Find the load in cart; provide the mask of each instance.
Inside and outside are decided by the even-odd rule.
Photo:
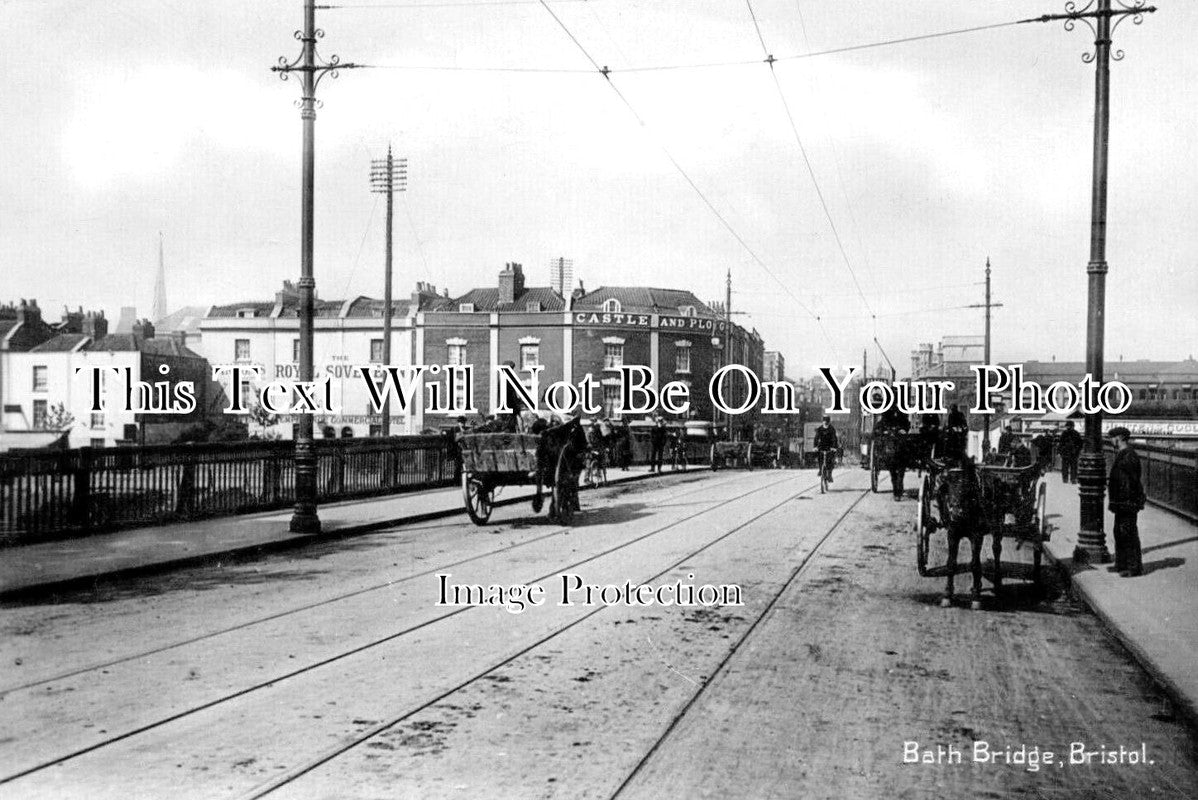
[[[471,433],[460,436],[463,499],[469,517],[477,525],[484,525],[490,517],[497,489],[507,486],[536,486],[531,508],[535,514],[541,512],[547,495],[550,501],[549,518],[561,524],[569,524],[578,509],[579,475],[585,463],[587,448],[586,438],[579,420],[546,428],[538,433],[509,432]]]

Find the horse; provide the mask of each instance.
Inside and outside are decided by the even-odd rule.
[[[986,531],[983,525],[983,511],[980,482],[973,460],[966,457],[955,467],[939,471],[937,497],[941,522],[946,531],[948,543],[948,569],[945,593],[939,605],[944,608],[952,607],[959,545],[962,539],[968,538],[971,545],[971,562],[972,584],[971,609],[978,610],[981,606],[981,552]],[[1001,535],[992,536],[995,563],[999,564],[1002,547]],[[1001,590],[1001,578],[996,568],[995,581],[995,594]]]

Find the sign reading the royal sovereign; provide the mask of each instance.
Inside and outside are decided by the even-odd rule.
[[[579,311],[574,313],[574,325],[650,328],[652,324],[652,315],[642,314]],[[711,333],[724,331],[726,323],[722,320],[709,318],[674,316],[658,316],[658,329],[683,332],[689,331]]]

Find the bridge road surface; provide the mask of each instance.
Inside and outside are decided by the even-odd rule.
[[[1100,624],[1054,585],[1042,596],[1015,579],[1001,605],[988,598],[982,611],[937,607],[942,582],[916,576],[911,524],[914,505],[867,492],[867,473],[842,468],[830,494],[820,496],[813,471],[696,472],[586,493],[574,529],[556,527],[523,506],[499,508],[485,528],[458,518],[403,527],[281,555],[125,582],[0,611],[0,798],[400,798],[1193,797],[1198,795],[1196,740]],[[740,585],[743,607],[552,606],[559,574],[578,573],[589,585],[685,582]],[[1035,746],[1067,758],[1070,743],[1146,750],[1150,764],[1018,766],[970,763],[975,739],[995,750]],[[437,607],[439,572],[462,584],[545,584],[552,601],[516,615],[495,607]],[[960,748],[964,763],[905,764],[906,741]]]

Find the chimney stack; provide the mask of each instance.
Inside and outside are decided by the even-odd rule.
[[[133,324],[132,332],[135,338],[143,340],[154,338],[155,332],[153,324],[147,319],[142,319]]]
[[[80,333],[90,337],[94,342],[104,338],[108,332],[108,323],[102,311],[100,312],[88,312],[82,317]]]
[[[499,273],[499,303],[504,304],[514,303],[516,299],[524,293],[524,277],[521,264],[510,262],[505,265],[505,269]]]

